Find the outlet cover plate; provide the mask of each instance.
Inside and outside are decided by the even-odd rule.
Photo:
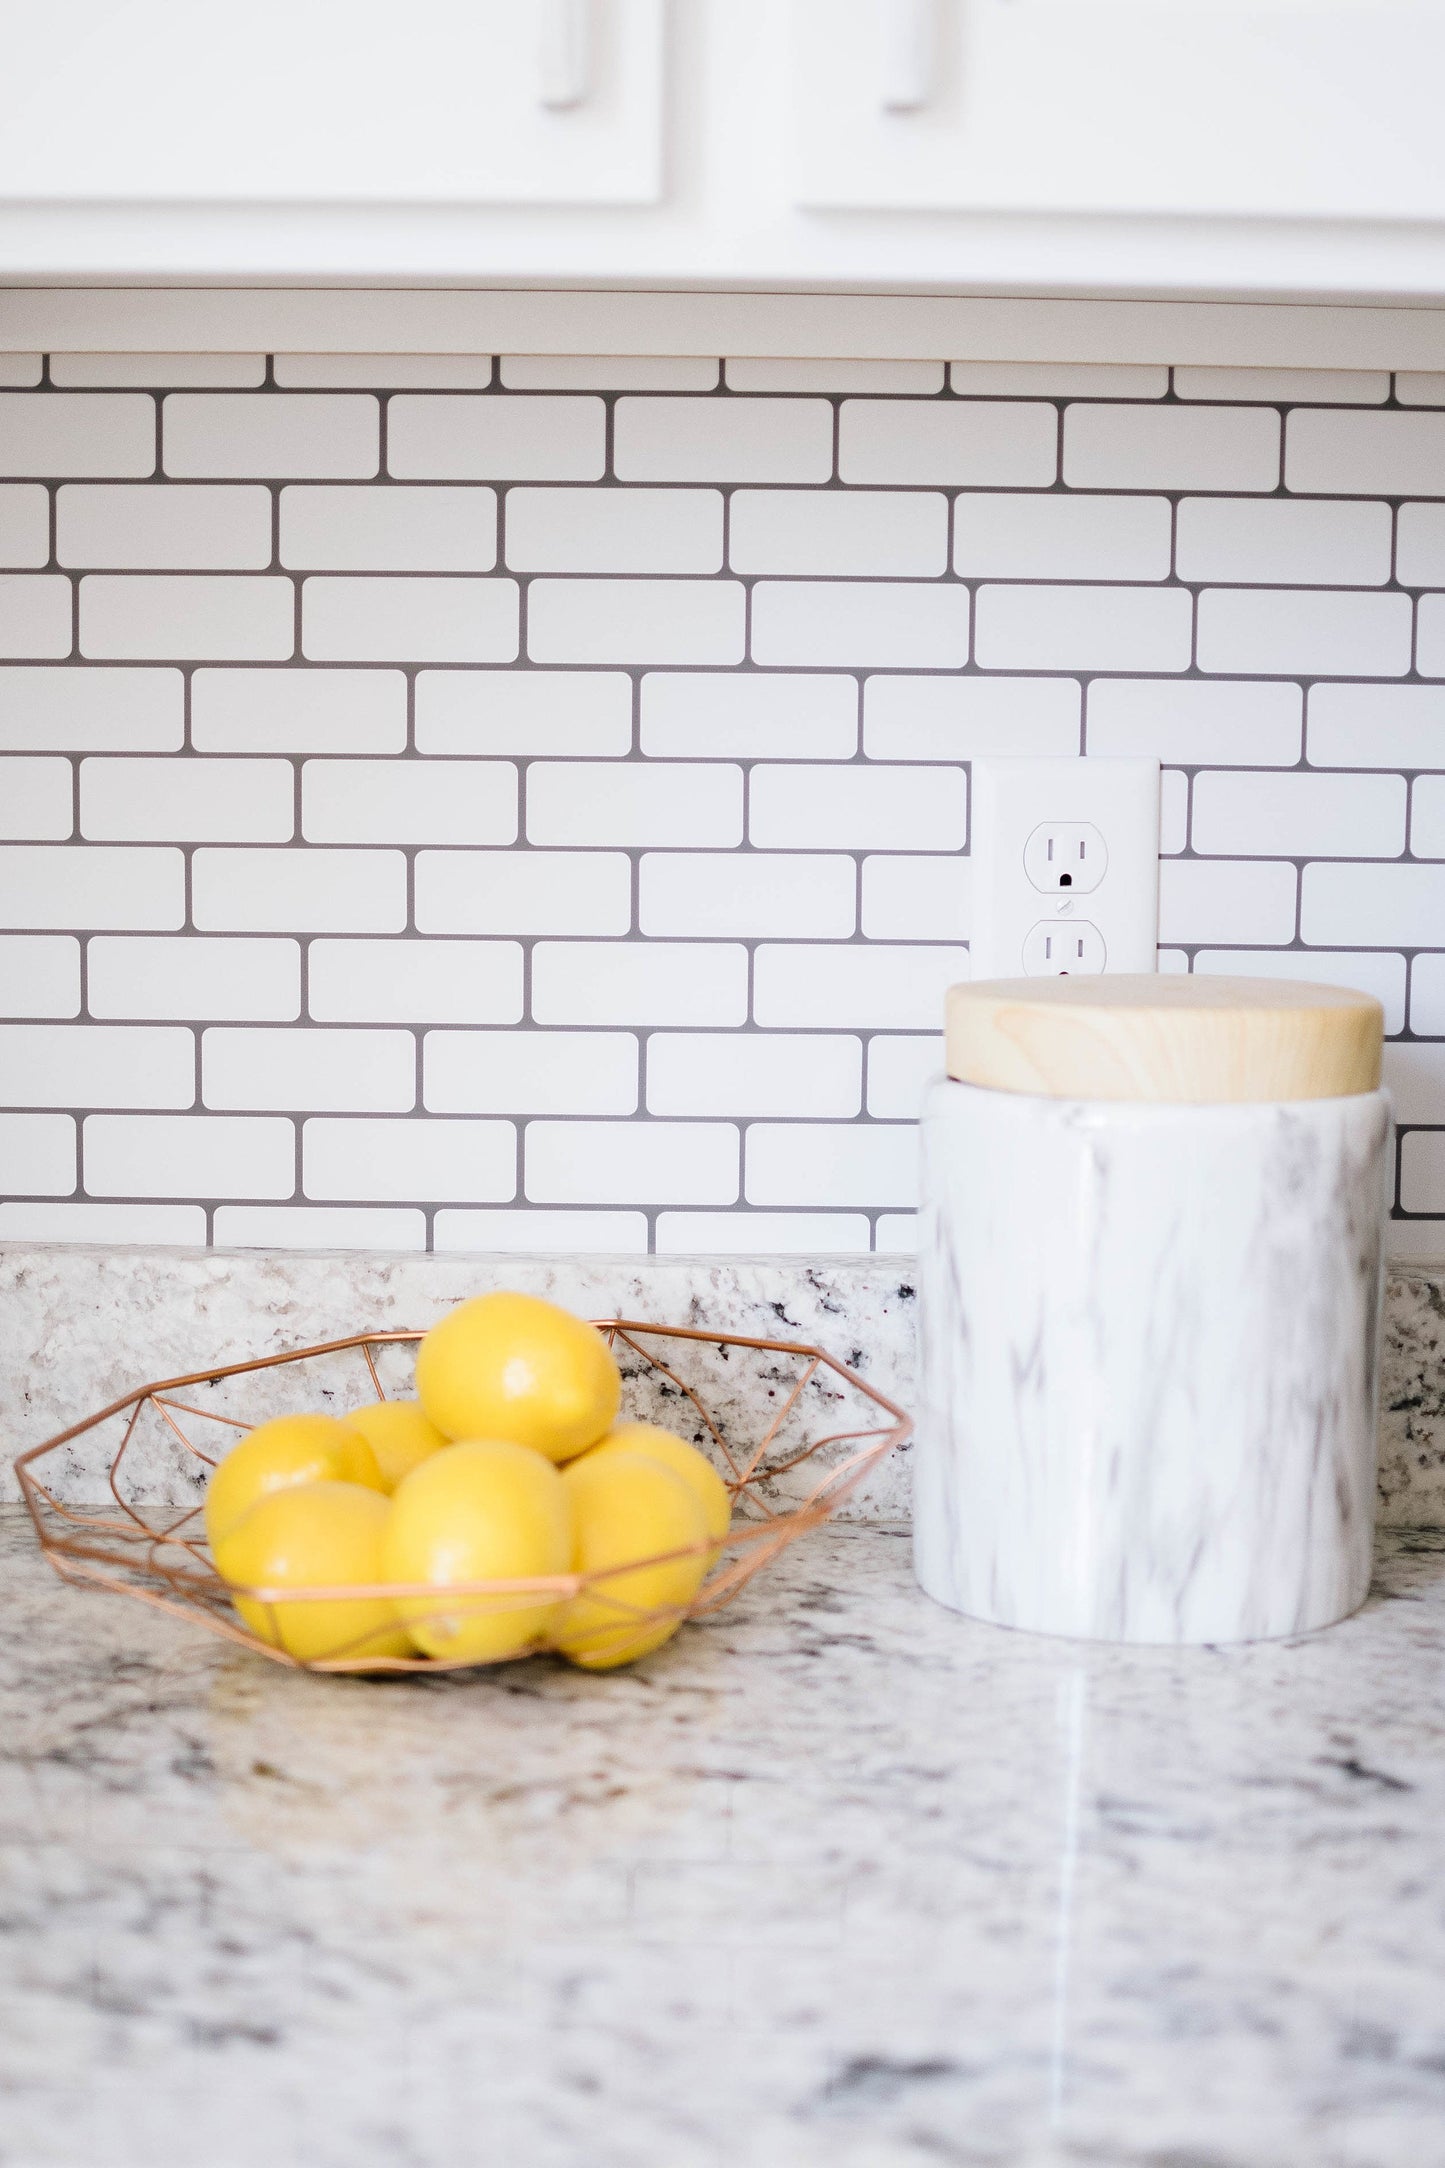
[[[1155,760],[1096,756],[1087,758],[977,758],[972,765],[971,847],[973,863],[972,977],[976,980],[1019,977],[1030,972],[1024,949],[1042,923],[1056,922],[1063,933],[1073,924],[1094,928],[1102,940],[1105,971],[1137,973],[1157,970],[1158,916],[1159,766]],[[1102,838],[1107,860],[1102,877],[1083,894],[1047,893],[1030,877],[1025,858],[1030,839],[1041,826],[1056,824],[1061,829],[1089,828]]]

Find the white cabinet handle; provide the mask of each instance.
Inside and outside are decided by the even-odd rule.
[[[548,109],[563,110],[583,104],[589,95],[591,68],[591,0],[540,0],[538,31],[539,102]]]
[[[875,0],[879,69],[879,102],[884,111],[899,113],[918,111],[928,105],[934,92],[937,57],[937,0]]]

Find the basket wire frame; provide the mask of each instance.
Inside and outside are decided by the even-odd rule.
[[[374,1631],[320,1659],[302,1660],[248,1629],[231,1607],[236,1592],[265,1606],[274,1624],[274,1604],[435,1597],[440,1612],[499,1612],[584,1593],[616,1614],[618,1635],[676,1616],[696,1617],[719,1609],[786,1546],[826,1520],[912,1430],[911,1417],[874,1386],[820,1347],[807,1343],[614,1318],[594,1321],[614,1351],[624,1351],[689,1403],[709,1441],[734,1503],[734,1522],[726,1538],[595,1573],[457,1583],[297,1588],[233,1587],[218,1576],[205,1540],[199,1503],[179,1511],[128,1497],[122,1472],[143,1417],[151,1410],[179,1452],[213,1468],[221,1456],[198,1445],[182,1418],[244,1434],[253,1422],[176,1396],[282,1366],[360,1354],[364,1383],[379,1401],[389,1398],[376,1362],[378,1350],[417,1345],[421,1330],[395,1329],[366,1332],[144,1385],[17,1457],[16,1472],[42,1551],[61,1578],[122,1593],[185,1618],[289,1668],[318,1671],[431,1674],[477,1667],[478,1660],[368,1654]],[[730,1443],[697,1390],[673,1365],[680,1355],[669,1343],[793,1359],[797,1374],[758,1438],[744,1450]],[[43,1460],[120,1416],[126,1420],[107,1473],[117,1513],[64,1503],[34,1472]],[[676,1610],[640,1610],[607,1585],[646,1567],[700,1552],[709,1554],[712,1565],[691,1603]],[[849,1389],[861,1399],[867,1420],[794,1445],[783,1437],[814,1379]],[[768,1495],[777,1480],[833,1448],[852,1447],[794,1503]],[[543,1638],[519,1653],[539,1653],[549,1645]],[[671,1363],[651,1343],[666,1345]]]

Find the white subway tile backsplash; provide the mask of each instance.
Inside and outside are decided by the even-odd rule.
[[[258,388],[265,379],[266,357],[262,354],[230,354],[208,353],[178,354],[136,352],[120,354],[91,353],[53,354],[50,359],[51,383],[61,387],[214,388]]]
[[[1399,857],[1405,846],[1406,784],[1395,775],[1266,774],[1220,770],[1197,776],[1194,783],[1191,834],[1195,851],[1211,856],[1373,858]]]
[[[289,579],[264,575],[92,574],[80,581],[79,648],[83,657],[102,659],[189,660],[280,660],[292,656],[295,640],[295,592]]]
[[[1163,769],[1160,776],[1160,803],[1159,848],[1161,856],[1178,854],[1187,849],[1189,842],[1189,778],[1181,770]]]
[[[1396,577],[1407,586],[1445,586],[1445,504],[1409,503],[1399,506],[1396,516]]]
[[[960,856],[873,856],[863,860],[861,928],[867,938],[896,941],[931,940],[957,941],[967,937],[970,929],[971,867],[968,859]],[[781,934],[793,930],[781,925],[774,930]]]
[[[631,1115],[639,1105],[639,1045],[632,1033],[522,1030],[503,1031],[430,1031],[425,1035],[423,1103],[429,1112],[528,1115]]]
[[[752,594],[752,655],[755,662],[775,666],[959,668],[967,661],[969,640],[969,595],[965,588],[945,583],[869,582],[793,580],[759,582]]]
[[[492,355],[409,354],[355,354],[337,355],[294,353],[274,356],[274,374],[277,385],[297,389],[453,389],[486,390],[495,374]]]
[[[220,1019],[242,1022],[292,1022],[300,1016],[301,945],[292,938],[209,937],[189,935],[92,936],[87,947],[87,998],[90,1015],[105,1019],[203,1020]]]
[[[647,1045],[647,1108],[652,1115],[773,1117],[802,1116],[849,1118],[860,1113],[862,1046],[857,1037],[819,1033],[653,1033]]]
[[[990,755],[1076,755],[1080,750],[1081,687],[1068,678],[913,676],[872,675],[865,684],[863,750],[875,760],[963,761]]]
[[[308,842],[368,844],[503,844],[515,841],[518,825],[517,771],[513,763],[493,761],[419,761],[318,759],[307,761],[302,771],[301,832]]]
[[[1409,1021],[1411,1031],[1422,1037],[1445,1038],[1445,953],[1434,952],[1415,956],[1410,966]]]
[[[737,582],[688,579],[541,578],[532,580],[528,592],[527,653],[532,660],[547,663],[650,663],[735,664],[744,658],[746,591]]]
[[[1392,518],[1389,506],[1384,503],[1274,498],[1191,497],[1180,501],[1177,513],[1176,566],[1179,577],[1187,581],[1262,582],[1268,585],[1381,585],[1390,578]]]
[[[730,1122],[656,1122],[643,1118],[624,1122],[535,1120],[526,1124],[524,1142],[525,1192],[528,1201],[549,1204],[732,1204],[739,1195],[739,1132]]]
[[[1271,952],[1255,949],[1200,949],[1194,957],[1194,972],[1272,978],[1359,989],[1376,997],[1384,1008],[1384,1028],[1387,1035],[1401,1032],[1405,1023],[1406,966],[1404,957],[1396,953],[1347,950],[1289,949]],[[1412,1029],[1420,1030],[1420,1025],[1412,1018]]]
[[[1284,482],[1288,490],[1307,493],[1427,497],[1445,495],[1445,414],[1386,412],[1377,413],[1303,409],[1292,412],[1287,420]]]
[[[22,660],[57,659],[71,654],[73,596],[70,582],[60,575],[41,573],[0,574],[0,656]]]
[[[539,1024],[727,1027],[743,1023],[747,1015],[748,955],[742,945],[731,943],[563,941],[539,941],[532,953],[532,1016]]]
[[[648,853],[641,861],[639,873],[639,927],[647,936],[748,938],[768,935],[825,939],[852,936],[857,923],[857,873],[854,859],[845,856],[763,851],[701,854],[680,850]]]
[[[869,1041],[867,1101],[869,1115],[886,1120],[917,1120],[928,1084],[945,1073],[944,1047],[941,1031],[914,1035],[880,1035]]]
[[[47,562],[50,554],[50,500],[48,490],[36,483],[0,484],[0,567],[18,569],[43,567]]]
[[[624,482],[818,483],[830,479],[833,461],[833,409],[824,399],[710,398],[623,398],[615,404],[613,457],[616,474]]]
[[[1159,940],[1200,945],[1278,945],[1294,938],[1298,874],[1293,864],[1261,861],[1235,862],[1170,858],[1160,861]],[[1345,868],[1311,869],[1341,871]]]
[[[159,1198],[283,1198],[294,1192],[296,1157],[293,1122],[272,1116],[91,1114],[82,1127],[82,1166],[85,1189],[94,1197]]]
[[[641,680],[641,751],[647,756],[731,759],[848,759],[858,748],[858,686],[855,678],[834,674],[647,672]]]
[[[66,1196],[75,1189],[77,1172],[77,1132],[74,1118],[63,1113],[0,1114],[0,1189],[18,1197]]]
[[[184,734],[184,682],[179,669],[13,667],[0,669],[0,749],[67,751],[172,751],[182,746]]]
[[[536,762],[528,770],[526,827],[529,842],[536,845],[687,846],[710,849],[739,843],[743,832],[743,777],[740,768],[727,763],[572,762]]]
[[[0,846],[0,924],[17,929],[152,929],[166,931],[181,927],[185,914],[185,862],[180,849],[69,844]]]
[[[951,389],[960,396],[1000,396],[1158,399],[1164,397],[1169,387],[1169,370],[1164,366],[1133,364],[1020,363],[987,361],[953,361],[950,370]]]
[[[1279,484],[1280,415],[1268,407],[1079,404],[1068,407],[1064,422],[1062,478],[1072,489],[1270,491]]]
[[[523,1013],[523,951],[515,941],[380,939],[313,939],[308,951],[308,1009],[317,1021],[340,1022],[477,1025],[518,1023]]]
[[[1398,1124],[1435,1123],[1445,1088],[1445,1046],[1438,1043],[1396,1042],[1385,1045],[1383,1059],[1383,1081],[1393,1097],[1395,1118]]]
[[[204,931],[385,933],[401,931],[406,919],[406,862],[400,850],[366,849],[204,847],[196,850],[192,862],[192,906],[195,925]]]
[[[272,551],[272,503],[269,491],[257,485],[67,484],[56,492],[56,558],[61,565],[83,568],[185,570],[260,570],[270,565]]]
[[[408,1112],[416,1104],[416,1048],[409,1031],[303,1026],[287,1027],[211,1027],[201,1037],[201,1099],[206,1108],[215,1111],[261,1111]]]
[[[1087,747],[1089,753],[1122,757],[1156,757],[1160,762],[1207,766],[1289,766],[1298,761],[1301,751],[1303,698],[1298,685],[1269,682],[1212,683],[1199,680],[1097,679],[1088,688]]]
[[[1401,406],[1445,406],[1445,371],[1397,371],[1394,376],[1395,397]]]
[[[936,1025],[948,985],[969,976],[967,949],[943,945],[898,945],[879,942],[841,945],[765,944],[757,949],[754,965],[753,1020],[766,1029],[809,1027],[823,1029],[916,1030]]]
[[[1180,366],[1173,370],[1173,388],[1178,399],[1281,403],[1380,404],[1390,397],[1391,381],[1388,370],[1285,369],[1209,366]]]
[[[1445,859],[1445,774],[1418,776],[1410,787],[1410,850],[1417,859]],[[1374,778],[1375,783],[1389,782],[1404,790],[1404,782],[1396,778]],[[1367,782],[1364,777],[1340,778],[1358,787]]]
[[[34,934],[0,935],[0,1017],[29,1018],[75,1017],[81,1007],[81,953],[79,941],[68,935]]]
[[[744,1193],[748,1203],[769,1206],[851,1205],[863,1200],[870,1206],[910,1206],[916,1201],[918,1185],[918,1138],[912,1123],[895,1126],[854,1123],[792,1122],[783,1124],[755,1123],[746,1136]]]
[[[0,354],[0,385],[11,386],[24,386],[39,385],[43,374],[44,357],[38,353],[11,352]]]
[[[517,1145],[515,1125],[504,1121],[442,1117],[312,1117],[302,1126],[302,1190],[311,1201],[361,1201],[382,1203],[435,1202],[454,1203],[508,1201],[516,1194]]]
[[[1406,1135],[1401,1144],[1400,1178],[1400,1202],[1405,1211],[1415,1213],[1445,1213],[1445,1132],[1420,1130]]]
[[[721,364],[713,357],[669,356],[504,355],[500,361],[501,382],[506,388],[523,390],[658,391],[706,391],[717,387]]]
[[[729,501],[729,567],[738,573],[893,576],[916,576],[942,574],[947,568],[948,502],[942,492],[876,490],[857,496],[841,490],[737,490]]]
[[[58,840],[70,837],[74,824],[74,779],[70,762],[57,756],[0,756],[0,840]]]
[[[59,1107],[189,1107],[195,1099],[195,1042],[191,1030],[182,1028],[66,1023],[0,1025],[0,1102],[12,1106]]]
[[[1037,585],[985,585],[978,590],[974,657],[982,669],[1185,670],[1190,662],[1193,602],[1187,590],[1166,587]]]
[[[846,399],[839,412],[838,473],[844,483],[924,486],[1045,487],[1056,480],[1058,461],[1058,414],[1054,406],[1041,402],[975,404],[949,401],[868,400]]]
[[[80,763],[80,834],[90,841],[130,841],[286,842],[294,833],[294,775],[289,762],[275,759],[210,759],[146,756],[90,756]]]
[[[1417,609],[1416,668],[1423,677],[1445,678],[1445,595],[1429,594],[1421,596]]]
[[[391,485],[291,486],[279,492],[279,559],[281,565],[310,570],[398,572],[487,572],[497,563],[497,492],[485,487]]]
[[[622,671],[553,671],[533,669],[521,673],[489,670],[419,672],[415,685],[415,730],[417,750],[427,754],[592,756],[623,755],[631,748],[633,691],[631,679]]]
[[[1407,769],[1445,767],[1445,688],[1417,685],[1324,684],[1312,686],[1308,695],[1306,744],[1309,763],[1318,767]]]
[[[1159,581],[1170,571],[1172,510],[1167,498],[1057,493],[983,492],[957,498],[954,510],[953,568],[961,575],[1006,578]]]
[[[426,1248],[426,1218],[419,1208],[385,1207],[222,1205],[215,1209],[213,1239],[218,1248],[242,1248],[356,1251],[421,1252]]]
[[[758,849],[881,850],[961,850],[967,838],[967,784],[962,768],[854,763],[773,765],[753,771],[750,788],[749,837]]]
[[[1375,594],[1304,589],[1213,588],[1199,595],[1198,660],[1201,670],[1242,675],[1400,676],[1410,668],[1412,603],[1400,593]]]
[[[415,866],[415,915],[418,928],[424,934],[625,934],[631,925],[631,865],[622,851],[419,851]]]
[[[657,1215],[655,1248],[660,1255],[797,1255],[811,1258],[866,1253],[869,1248],[869,1221],[863,1214],[845,1211],[792,1213],[742,1210],[734,1211],[663,1211]]]
[[[435,1214],[433,1245],[437,1252],[591,1254],[645,1254],[648,1248],[648,1222],[642,1211],[523,1209],[443,1209]]]
[[[6,478],[141,477],[155,472],[157,433],[156,402],[143,394],[40,392],[0,393],[0,475]]]
[[[210,478],[365,479],[379,472],[380,403],[372,396],[299,393],[176,393],[162,401],[162,468],[169,477]]]
[[[938,394],[944,387],[944,363],[912,360],[820,359],[761,357],[734,357],[725,362],[725,379],[729,389],[738,392]]]
[[[603,475],[605,460],[606,412],[601,397],[477,397],[440,395],[395,396],[388,403],[388,469],[395,478],[421,480],[546,481],[595,481]]]
[[[1303,870],[1300,934],[1305,943],[1323,947],[1416,946],[1422,930],[1445,924],[1445,865],[1399,862],[1389,864],[1337,863],[1308,865]]]
[[[234,669],[197,669],[192,678],[192,744],[201,752],[381,754],[403,750],[407,732],[407,683],[400,670],[260,670]],[[179,675],[155,672],[153,678],[175,675],[176,720],[174,744],[180,744]]]
[[[67,1202],[52,1204],[11,1204],[0,1206],[0,1241],[45,1242],[132,1245],[159,1244],[196,1246],[206,1242],[206,1214],[200,1206],[168,1204]]]
[[[671,489],[515,488],[507,492],[506,557],[513,571],[711,573],[722,568],[724,515],[722,492],[713,490]]]
[[[339,576],[310,576],[302,588],[301,652],[311,661],[500,662],[514,659],[519,649],[519,602],[516,582],[506,578]]]

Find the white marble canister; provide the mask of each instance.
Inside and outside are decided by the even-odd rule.
[[[1369,1584],[1376,1464],[1376,1388],[1384,1185],[1391,1130],[1389,1098],[1380,1090],[1280,1103],[1162,1104],[1049,1097],[943,1079],[931,1088],[925,1114],[921,1281],[922,1370],[915,1464],[915,1561],[922,1587],[943,1603],[980,1619],[1066,1636],[1176,1645],[1290,1635],[1342,1619],[1363,1601]]]

